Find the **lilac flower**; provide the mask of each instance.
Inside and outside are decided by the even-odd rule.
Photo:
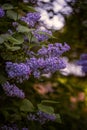
[[[33,57],[28,60],[27,61],[27,65],[30,67],[31,71],[36,70],[37,70],[38,66],[37,58]]]
[[[13,33],[14,32],[10,29],[8,29],[8,33],[12,35]]]
[[[20,129],[16,126],[18,125],[14,125],[8,126],[10,125],[5,125],[1,127],[1,130],[18,130]],[[24,127],[25,128],[21,128],[21,130],[30,130],[28,128]]]
[[[30,113],[27,117],[28,120],[31,121],[36,121],[37,119],[35,114]]]
[[[18,25],[18,22],[12,22],[12,26],[15,27],[19,26]]]
[[[66,64],[63,58],[61,58],[61,54],[66,51],[69,50],[70,47],[65,43],[63,47],[62,44],[54,43],[56,44],[49,44],[48,47],[42,47],[42,48],[38,50],[37,54],[39,57],[40,58],[33,57],[28,60],[27,61],[26,63],[30,68],[32,75],[34,75],[35,78],[39,78],[42,74],[53,73],[61,69],[64,69],[66,66]]]
[[[61,58],[55,57],[48,57],[50,58],[46,58],[45,62],[45,66],[43,70],[43,73],[51,73],[49,72],[53,73],[57,71],[66,67],[65,61]]]
[[[18,63],[6,62],[6,70],[8,74],[9,77],[12,78],[16,78],[18,83],[19,81],[20,83],[24,81],[25,80],[29,79],[29,78],[31,71],[29,66],[23,63],[19,63],[18,65]]]
[[[52,34],[52,32],[48,30],[42,30],[38,29],[32,32],[34,36],[35,38],[36,36],[36,39],[40,42],[47,40],[48,40],[49,36],[53,35]]]
[[[22,128],[22,130],[30,130],[27,128]]]
[[[39,78],[40,76],[40,71],[38,70],[39,66],[38,63],[38,59],[34,57],[30,58],[29,61],[28,59],[26,63],[30,68],[32,75],[34,75],[34,77]]]
[[[24,81],[24,80],[28,80],[31,73],[35,78],[39,78],[42,74],[52,73],[56,73],[55,72],[61,69],[64,69],[66,66],[66,64],[63,58],[61,58],[62,53],[63,53],[71,48],[65,43],[64,45],[63,45],[59,43],[54,43],[56,44],[49,44],[48,47],[43,47],[37,51],[36,55],[33,55],[36,53],[34,53],[30,51],[29,53],[29,56],[32,58],[27,59],[25,63],[21,63],[17,64],[19,63],[6,62],[6,69],[7,73],[10,78],[13,78],[17,80],[17,82],[21,82],[20,83]],[[26,45],[25,47],[27,47]],[[26,49],[27,51],[27,48]],[[30,53],[31,52],[31,55]]]
[[[56,120],[56,116],[54,114],[50,114],[40,111],[39,111],[35,114],[29,114],[27,117],[28,120],[31,121],[36,121],[40,123],[42,125],[49,121],[55,121]]]
[[[5,14],[4,10],[1,8],[0,9],[0,18],[4,16]]]
[[[47,55],[48,51],[46,47],[42,46],[42,48],[38,50],[37,54],[41,56],[43,56]]]
[[[87,73],[87,54],[82,54],[80,57],[80,59],[77,63],[77,64],[82,66],[82,71],[86,73]]]
[[[87,73],[87,66],[83,66],[82,69],[83,72]]]
[[[35,25],[39,20],[41,16],[40,17],[40,13],[36,12],[32,13],[29,13],[25,16],[21,18],[21,20],[28,24],[30,27],[34,27]]]
[[[40,78],[41,73],[39,72],[41,71],[37,70],[33,72],[34,77],[36,78]]]
[[[87,54],[83,54],[80,56],[80,60],[87,60]]]
[[[1,127],[1,130],[18,130],[17,126],[15,129],[9,126],[5,125]]]
[[[23,91],[18,88],[15,84],[10,84],[8,81],[3,84],[2,85],[2,86],[4,90],[7,95],[7,96],[14,97],[23,98],[21,99],[25,98],[25,95]]]
[[[63,45],[59,43],[54,43],[56,44],[49,44],[48,47],[43,47],[39,50],[38,51],[38,55],[48,57],[46,56],[51,56],[51,57],[55,56],[59,56],[63,54],[65,52],[69,50],[70,48],[65,42],[64,45]]]
[[[56,116],[54,114],[50,114],[40,111],[37,112],[38,120],[41,124],[44,124],[49,121],[55,121],[56,120]]]

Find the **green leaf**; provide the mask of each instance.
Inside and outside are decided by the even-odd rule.
[[[56,118],[56,122],[61,123],[62,123],[62,121],[60,115],[61,114],[55,114]]]
[[[0,84],[2,84],[6,82],[7,80],[8,79],[4,76],[3,72],[0,71]]]
[[[3,5],[2,4],[2,8],[5,10],[8,10],[13,9],[13,5],[7,3]]]
[[[9,115],[8,111],[2,110],[2,113],[6,121],[7,119],[8,121]]]
[[[31,12],[35,12],[36,11],[33,7],[29,6],[25,6],[27,7],[25,8]]]
[[[39,104],[37,105],[39,110],[47,113],[52,114],[54,113],[54,108],[50,106],[46,106],[41,104]]]
[[[25,6],[21,1],[19,4],[23,11],[24,10],[25,10],[29,12],[35,12],[36,11],[34,7],[30,6],[27,6],[27,3]],[[25,7],[26,5],[26,9]]]
[[[10,10],[8,10],[7,13],[7,17],[8,17],[16,21],[17,20],[21,17],[20,16],[17,12]]]
[[[8,49],[12,51],[16,51],[20,49],[20,47],[18,46],[10,46],[9,44],[5,43],[4,43],[7,48]]]
[[[28,27],[21,25],[19,25],[17,29],[18,32],[24,33],[28,33],[30,31]]]
[[[18,41],[20,40],[13,38],[15,37],[9,36],[7,39],[15,45],[16,44],[22,44],[23,42],[23,40]]]
[[[45,104],[58,104],[59,102],[51,100],[42,100],[41,103],[43,104],[47,103]]]
[[[34,111],[34,107],[32,103],[27,99],[24,99],[21,104],[20,107],[20,111],[26,112],[30,112]]]
[[[4,41],[4,40],[0,35],[0,43],[1,45]]]
[[[19,44],[23,43],[24,42],[24,38],[23,35],[18,34],[14,36],[15,39],[18,40],[18,42],[20,42]],[[18,43],[17,44],[18,44]]]
[[[15,113],[15,114],[10,115],[10,118],[15,121],[18,121],[16,120],[20,121],[22,119],[20,114]]]
[[[0,37],[4,39],[5,42],[8,38],[9,37],[11,36],[8,34],[1,34]]]

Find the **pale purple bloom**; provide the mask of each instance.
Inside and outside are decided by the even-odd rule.
[[[22,128],[22,130],[30,130],[27,128]]]
[[[24,81],[24,80],[28,80],[31,72],[30,67],[24,63],[18,63],[6,62],[6,70],[8,74],[8,75],[10,78],[14,78],[17,79],[17,82],[21,82],[20,83]]]
[[[18,22],[12,22],[12,26],[15,27],[19,26],[18,25]]]
[[[41,124],[44,124],[49,121],[55,121],[56,120],[56,116],[52,114],[50,114],[40,111],[37,112],[38,120]]]
[[[52,36],[52,32],[48,30],[42,30],[38,29],[32,32],[35,38],[40,42],[47,40],[48,40],[49,37]]]
[[[21,99],[25,98],[25,95],[23,91],[18,88],[15,84],[11,84],[7,81],[6,83],[2,84],[2,86],[7,96],[14,97],[23,98]]]
[[[36,121],[37,119],[35,114],[30,113],[27,117],[28,120],[31,121]]]
[[[4,10],[1,8],[0,9],[0,17],[3,17],[5,14]]]
[[[27,13],[27,15],[22,17],[21,20],[28,24],[30,27],[34,27],[37,22],[39,21],[41,16],[40,17],[40,13],[36,12],[32,13]]]
[[[82,66],[82,71],[86,73],[87,73],[87,54],[83,54],[80,56],[80,60],[76,63],[81,66]]]
[[[48,122],[49,121],[55,121],[56,120],[56,116],[54,114],[50,114],[40,111],[39,110],[36,114],[32,114],[34,113],[28,115],[27,117],[29,121],[36,121],[40,123],[42,125]]]
[[[21,129],[16,126],[18,125],[5,125],[1,127],[1,130],[20,130],[18,129],[23,130],[29,130],[29,129],[25,127],[21,128]]]
[[[53,73],[57,71],[66,67],[65,61],[61,58],[55,57],[48,57],[50,58],[46,58],[45,62],[45,66],[43,70],[43,73],[51,73],[49,72]]]
[[[48,47],[42,47],[42,48],[38,50],[38,55],[47,57],[48,56],[55,57],[53,56],[58,56],[62,55],[62,54],[70,49],[70,45],[69,47],[66,43],[63,44],[65,45],[63,45],[59,43],[54,43],[56,44],[49,44]]]

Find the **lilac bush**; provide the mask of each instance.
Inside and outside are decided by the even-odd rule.
[[[44,27],[45,29],[43,30],[39,27],[42,26],[40,19],[41,17],[40,12],[34,11],[32,7],[30,7],[31,4],[35,4],[37,0],[24,0],[22,1],[18,1],[18,4],[14,1],[10,1],[10,3],[7,1],[1,5],[0,10],[0,17],[4,25],[6,25],[4,29],[0,23],[1,32],[0,30],[0,62],[1,60],[0,67],[1,77],[0,82],[1,86],[4,91],[1,92],[2,96],[6,94],[5,98],[1,98],[3,102],[3,99],[8,102],[8,104],[4,104],[4,102],[1,106],[1,109],[7,107],[6,109],[1,110],[1,115],[4,115],[5,119],[5,122],[1,124],[3,125],[2,130],[16,130],[19,128],[15,127],[14,128],[7,124],[8,123],[13,123],[17,122],[20,126],[21,122],[25,124],[26,122],[27,121],[23,122],[23,120],[25,120],[27,114],[30,113],[27,117],[28,121],[29,124],[31,120],[32,121],[35,121],[42,125],[46,123],[52,121],[53,123],[56,119],[56,115],[54,114],[50,114],[40,111],[38,111],[38,107],[34,107],[32,103],[28,100],[32,97],[28,93],[30,88],[26,87],[25,83],[23,86],[24,81],[29,80],[33,75],[33,80],[39,79],[42,78],[43,74],[54,73],[66,67],[66,64],[62,55],[62,54],[70,49],[69,44],[68,46],[65,42],[64,44],[58,43],[51,43],[47,40],[52,37],[52,32]],[[19,127],[23,130],[28,130],[28,128],[27,127]],[[21,88],[19,88],[20,84],[21,82]],[[35,113],[35,111],[36,110],[39,112]],[[31,113],[33,110],[34,114]],[[15,98],[10,98],[13,97]]]

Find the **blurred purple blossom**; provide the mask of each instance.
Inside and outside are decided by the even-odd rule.
[[[6,83],[2,84],[2,86],[4,90],[7,95],[8,96],[13,97],[17,97],[22,99],[25,98],[25,95],[23,91],[18,88],[15,84],[11,84],[8,82],[4,82]]]
[[[37,22],[39,21],[41,16],[40,17],[40,13],[36,12],[32,13],[27,13],[25,17],[24,15],[21,19],[21,21],[23,21],[29,25],[30,27],[34,27]]]
[[[49,37],[52,36],[52,32],[48,30],[42,30],[38,29],[32,32],[35,38],[40,42],[47,40],[48,40]]]
[[[0,18],[4,16],[5,14],[4,10],[1,8],[0,9]]]
[[[36,114],[30,113],[27,117],[29,121],[36,121],[40,123],[42,125],[48,122],[49,121],[55,121],[56,119],[56,118],[55,114],[50,114],[40,111],[39,110]]]
[[[80,56],[80,60],[78,60],[77,64],[81,66],[82,66],[82,71],[86,73],[87,73],[87,54],[83,54]]]
[[[23,63],[18,63],[6,62],[6,70],[8,74],[9,77],[12,78],[16,78],[18,83],[19,81],[20,83],[24,81],[24,80],[28,80],[30,75],[31,71],[29,66]]]

